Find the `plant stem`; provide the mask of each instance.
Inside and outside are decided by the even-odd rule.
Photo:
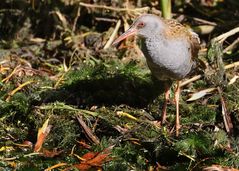
[[[162,0],[160,1],[162,13],[163,18],[167,19],[171,19],[171,0]]]

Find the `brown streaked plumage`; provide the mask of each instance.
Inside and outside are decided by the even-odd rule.
[[[176,112],[176,134],[178,137],[180,124],[179,123],[179,96],[180,92],[179,81],[189,75],[194,69],[197,64],[197,55],[200,48],[200,43],[199,38],[197,34],[189,30],[181,24],[174,20],[165,20],[157,16],[150,14],[146,14],[137,18],[127,31],[124,33],[113,42],[113,44],[116,44],[128,37],[133,35],[137,35],[142,41],[142,45],[141,49],[146,59],[148,66],[152,73],[157,79],[162,80],[177,80],[177,87],[175,92]],[[164,123],[166,119],[166,110],[167,102],[169,98],[169,88],[170,87],[166,86],[165,97],[165,101],[163,109],[162,118],[162,123]]]
[[[191,31],[185,27],[180,23],[173,19],[167,20],[162,19],[168,27],[169,29],[168,28],[165,32],[165,36],[166,34],[167,38],[172,39],[176,37],[185,37],[190,42],[191,50],[191,58],[195,58],[193,59],[196,60],[198,59],[196,58],[200,49],[200,40],[197,34]]]

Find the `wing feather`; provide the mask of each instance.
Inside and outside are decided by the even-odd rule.
[[[192,58],[197,58],[199,50],[200,50],[200,40],[198,36],[195,32],[189,31],[189,39],[191,51],[191,54]]]
[[[190,49],[189,49],[191,53],[191,60],[194,64],[194,67],[192,68],[198,68],[205,69],[206,67],[205,63],[197,57],[200,49],[200,40],[198,34],[190,30],[183,25],[177,21],[173,19],[169,19],[171,20],[164,20],[169,29],[165,32],[165,34],[169,39],[171,38],[180,37],[187,38],[190,45]]]

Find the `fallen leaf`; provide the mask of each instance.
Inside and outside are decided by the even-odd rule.
[[[193,94],[192,95],[187,101],[194,101],[199,99],[203,97],[209,93],[217,89],[215,88],[207,88],[209,89],[205,89],[200,91]]]
[[[53,157],[57,156],[63,152],[63,150],[58,151],[54,149],[53,151],[48,150],[46,149],[42,149],[42,155],[45,157],[53,158]]]
[[[80,158],[83,159],[80,164],[78,164],[72,165],[75,167],[79,169],[80,170],[88,170],[92,168],[101,168],[104,163],[109,161],[113,159],[109,157],[110,153],[110,150],[114,147],[112,146],[110,147],[105,149],[101,152],[89,152],[85,154]]]
[[[80,145],[87,149],[90,149],[92,147],[86,143],[87,142],[81,141],[77,141]]]
[[[51,129],[52,126],[50,125],[48,125],[49,119],[49,117],[44,123],[43,125],[38,131],[37,141],[35,145],[34,152],[39,152],[41,149],[42,145],[44,142]]]
[[[107,159],[110,153],[105,153],[107,154],[98,154],[97,156],[90,160],[82,162],[84,163],[84,162],[92,166],[96,166],[101,167],[103,163],[108,161],[112,159],[107,160],[109,159]]]
[[[96,152],[89,152],[85,154],[81,157],[85,160],[89,160],[92,159],[99,154],[99,152],[95,153]]]

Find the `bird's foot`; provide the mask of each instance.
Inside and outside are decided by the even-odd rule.
[[[162,117],[161,121],[161,125],[165,125],[169,123],[166,119],[166,117]]]
[[[175,134],[177,138],[179,134],[179,130],[181,129],[181,125],[174,125],[172,129],[170,130],[170,134],[173,134],[175,132],[177,134]]]

